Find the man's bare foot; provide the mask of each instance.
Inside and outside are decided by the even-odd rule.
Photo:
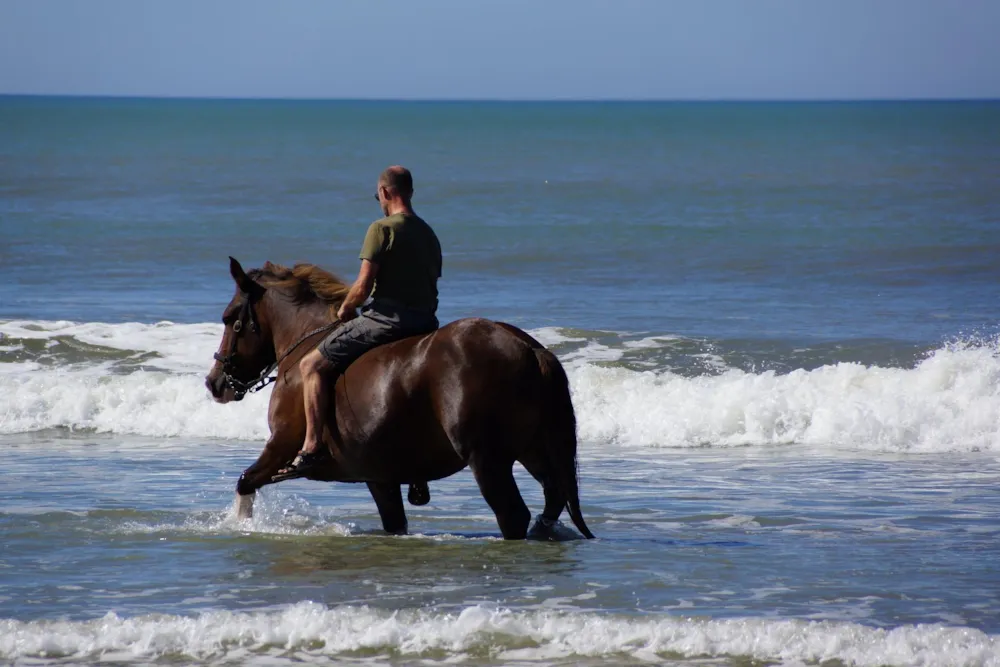
[[[275,477],[281,477],[282,480],[299,478],[307,476],[326,463],[330,457],[328,450],[321,448],[315,451],[307,453],[300,451],[289,465],[279,470]]]

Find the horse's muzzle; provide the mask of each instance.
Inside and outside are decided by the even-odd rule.
[[[224,373],[210,373],[206,376],[205,385],[215,401],[221,403],[227,403],[237,399],[236,392],[226,384]]]

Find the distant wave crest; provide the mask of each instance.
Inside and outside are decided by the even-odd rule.
[[[1000,451],[1000,355],[996,342],[948,345],[934,351],[910,369],[842,362],[784,373],[729,368],[717,360],[709,372],[694,375],[660,367],[642,370],[609,362],[627,351],[674,344],[675,340],[663,338],[628,342],[619,350],[604,344],[585,345],[560,353],[567,366],[582,441],[586,444],[613,442],[634,447],[711,447],[805,445],[821,450],[897,452]],[[202,384],[222,332],[220,324],[117,324],[50,322],[0,322],[0,433],[21,433],[55,428],[161,437],[220,438],[263,441],[267,436],[266,391],[229,406],[213,403]],[[556,346],[569,339],[553,329],[533,331],[544,343]]]

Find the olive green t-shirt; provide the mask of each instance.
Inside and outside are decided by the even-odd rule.
[[[368,260],[379,265],[372,296],[376,299],[391,299],[412,308],[435,313],[438,305],[437,279],[441,276],[442,258],[439,241],[430,226],[416,215],[397,214],[373,222],[368,229],[359,257],[363,260]]]

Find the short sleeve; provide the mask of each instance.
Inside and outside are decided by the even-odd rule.
[[[379,263],[388,246],[388,231],[385,226],[376,221],[371,224],[368,229],[359,255],[359,259]]]

